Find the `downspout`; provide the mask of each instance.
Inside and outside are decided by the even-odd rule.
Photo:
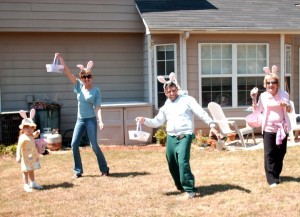
[[[284,45],[285,36],[286,35],[282,34],[280,36],[280,73],[281,71],[280,76],[280,85],[283,90],[285,90],[285,43]]]
[[[180,76],[181,89],[186,90],[187,90],[187,48],[186,43],[189,38],[190,34],[188,31],[185,31],[184,33],[180,35],[180,73],[181,71]]]
[[[153,102],[153,96],[152,91],[153,93],[152,76],[152,63],[151,59],[152,55],[152,49],[151,34],[148,26],[146,22],[142,17],[141,13],[137,5],[136,4],[136,8],[142,20],[146,30],[146,34],[145,38],[146,42],[147,62],[148,66],[147,67],[148,80],[147,78],[148,86],[148,95],[149,99],[148,102],[152,104]]]
[[[147,66],[148,80],[148,91],[149,103],[153,104],[153,96],[152,92],[153,88],[152,81],[152,60],[151,62],[152,56],[152,45],[151,34],[148,34],[146,35],[147,39],[147,60],[148,68]]]

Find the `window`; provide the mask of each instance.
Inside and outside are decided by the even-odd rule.
[[[154,49],[155,55],[154,60],[155,58],[155,69],[156,77],[159,76],[164,76],[167,81],[168,79],[169,75],[172,71],[176,74],[176,44],[168,44],[164,45],[156,45]],[[156,85],[156,107],[157,109],[164,105],[165,100],[166,102],[166,97],[164,93],[163,86],[157,79],[155,79]]]
[[[212,101],[216,102],[225,107],[229,107],[248,106],[252,104],[252,100],[250,96],[250,92],[253,87],[258,87],[260,92],[264,91],[263,84],[264,73],[263,68],[268,65],[268,44],[237,44],[217,43],[209,44],[203,43],[205,44],[199,44],[199,59],[200,95],[200,101],[203,107],[207,107],[208,103]]]
[[[291,85],[290,87],[291,71],[291,45],[285,45],[285,69],[284,80],[285,78],[284,84],[285,88],[284,86],[285,92],[286,90],[289,94],[290,93],[290,89]]]

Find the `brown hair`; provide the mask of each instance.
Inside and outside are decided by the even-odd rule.
[[[91,74],[91,70],[81,70],[79,73],[79,78],[83,77],[81,76],[87,74]]]

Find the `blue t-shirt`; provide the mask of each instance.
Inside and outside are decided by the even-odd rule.
[[[88,91],[84,90],[83,89],[83,83],[78,79],[76,79],[76,83],[74,85],[74,91],[77,95],[78,105],[78,112],[77,117],[80,118],[90,118],[96,116],[95,112],[95,108],[100,107],[101,105],[101,93],[99,88],[98,87],[94,87]]]

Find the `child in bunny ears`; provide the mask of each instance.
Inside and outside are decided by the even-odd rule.
[[[208,125],[215,134],[219,136],[218,132],[215,128],[215,124],[208,114],[197,102],[192,96],[190,96],[185,92],[180,92],[180,87],[173,72],[169,75],[169,79],[167,82],[162,76],[158,76],[158,80],[163,84],[164,92],[167,98],[168,98],[165,103],[160,109],[158,114],[152,119],[144,117],[137,117],[136,121],[149,127],[156,128],[162,125],[166,122],[167,140],[166,154],[169,170],[173,179],[177,190],[186,192],[186,194],[179,198],[184,200],[193,198],[199,195],[198,191],[195,187],[195,180],[190,167],[190,150],[192,141],[195,137],[194,132],[194,116],[196,116]]]
[[[80,69],[79,75],[79,79],[74,76],[70,71],[70,70],[59,53],[56,53],[56,55],[62,65],[64,65],[65,74],[74,85],[74,92],[76,93],[78,102],[78,108],[77,119],[73,133],[71,145],[73,153],[74,163],[74,174],[73,178],[78,178],[82,177],[83,172],[83,168],[80,153],[79,147],[81,139],[85,131],[87,132],[90,144],[97,158],[99,168],[102,176],[109,176],[109,168],[107,164],[106,160],[98,144],[97,139],[97,124],[102,131],[104,124],[103,126],[101,111],[101,93],[99,88],[92,85],[92,73],[93,61],[89,61],[86,68],[80,64],[76,66]],[[98,118],[98,124],[96,123]]]
[[[19,125],[20,131],[20,135],[18,141],[16,156],[16,161],[21,163],[21,169],[23,173],[24,190],[27,192],[32,192],[32,188],[40,190],[44,188],[35,182],[34,170],[41,168],[39,160],[40,160],[39,156],[34,139],[38,137],[40,133],[40,130],[35,131],[36,125],[33,120],[35,114],[35,110],[31,109],[30,113],[30,117],[28,118],[25,111],[21,110],[19,113],[23,119],[20,126]],[[29,178],[31,182],[29,184]]]
[[[273,64],[271,72],[268,66],[263,68],[266,74],[263,81],[266,91],[260,94],[259,99],[257,104],[253,100],[253,107],[255,112],[259,112],[263,114],[262,123],[262,129],[264,148],[264,162],[265,172],[268,184],[272,187],[278,186],[276,185],[280,183],[280,176],[283,166],[283,160],[286,152],[287,146],[287,141],[288,133],[291,129],[291,123],[287,114],[292,111],[289,97],[289,95],[286,91],[279,89],[280,85],[279,78],[277,74],[277,66]],[[258,93],[252,90],[251,96],[254,97]]]

